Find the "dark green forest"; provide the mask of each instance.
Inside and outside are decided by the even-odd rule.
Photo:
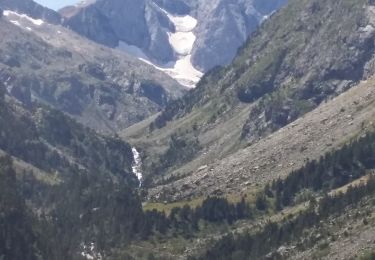
[[[15,173],[12,167],[12,159],[8,157],[0,157],[0,239],[0,259],[19,259],[32,260],[37,259],[38,251],[38,244],[36,235],[33,229],[33,219],[28,212],[23,198],[18,187]]]
[[[248,231],[244,233],[235,235],[227,235],[218,241],[201,256],[193,259],[205,260],[216,259],[214,260],[227,259],[258,259],[284,243],[288,243],[292,240],[303,236],[303,231],[309,228],[315,227],[332,215],[340,215],[348,205],[352,205],[357,203],[366,196],[373,196],[375,191],[375,177],[372,175],[367,184],[349,188],[347,192],[332,196],[325,196],[318,202],[311,201],[309,209],[301,213],[295,218],[290,220],[284,219],[282,223],[269,222],[264,226],[262,230],[254,233]],[[308,248],[314,241],[306,241],[305,244],[298,244],[302,248]],[[278,259],[276,254],[275,259]]]

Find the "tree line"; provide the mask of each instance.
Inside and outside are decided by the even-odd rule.
[[[172,208],[170,216],[156,210],[145,212],[141,232],[144,239],[156,232],[165,233],[169,230],[173,230],[179,234],[192,235],[195,231],[199,230],[199,221],[203,221],[216,224],[231,224],[238,220],[251,218],[258,214],[262,214],[269,210],[281,211],[284,208],[301,202],[296,198],[304,192],[311,195],[303,198],[306,201],[313,197],[336,188],[343,186],[365,175],[371,169],[375,169],[375,133],[370,133],[365,136],[345,145],[341,149],[328,153],[317,160],[307,161],[305,166],[293,172],[284,179],[279,179],[267,184],[263,190],[257,194],[255,202],[251,203],[242,198],[240,202],[234,203],[229,202],[226,198],[218,197],[209,197],[204,200],[201,206],[194,209],[187,205],[183,207]]]
[[[258,259],[278,248],[279,246],[297,239],[303,238],[304,230],[309,228],[318,227],[322,221],[326,220],[330,216],[334,215],[338,216],[343,213],[348,205],[355,205],[363,198],[367,196],[373,196],[375,193],[375,176],[372,174],[367,183],[355,187],[351,187],[344,193],[340,193],[334,196],[325,196],[316,203],[312,201],[308,210],[301,212],[293,219],[284,219],[281,223],[273,222],[269,222],[260,230],[255,232],[249,231],[239,234],[231,234],[227,235],[213,244],[209,249],[200,256],[190,258],[197,260],[232,260]],[[298,246],[302,248],[311,246],[314,242],[305,237],[305,240],[301,240]],[[272,259],[278,259],[279,255],[275,252]]]
[[[278,211],[284,207],[294,205],[297,195],[303,191],[320,192],[329,191],[345,185],[367,174],[368,170],[375,169],[375,133],[369,133],[369,134],[344,146],[339,150],[328,153],[317,160],[307,162],[305,166],[298,170],[294,171],[283,180],[279,179],[266,186],[263,192],[267,197],[275,198],[275,206]]]
[[[191,236],[196,232],[200,230],[199,222],[205,222],[215,224],[231,224],[236,221],[242,219],[251,218],[254,213],[254,209],[242,197],[241,201],[234,203],[229,202],[226,198],[218,197],[208,197],[203,201],[202,205],[195,208],[193,208],[188,205],[173,208],[168,216],[163,212],[155,210],[145,212],[142,221],[140,233],[141,234],[141,238],[146,239],[153,234],[158,233],[165,234],[168,232],[172,233],[176,235],[181,235],[187,237]]]

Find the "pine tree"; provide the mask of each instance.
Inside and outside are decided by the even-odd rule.
[[[7,156],[5,157],[0,157],[0,231],[0,256],[2,256],[6,259],[19,259],[32,260],[36,259],[36,254],[34,246],[38,243],[32,229],[31,216],[28,216],[26,212],[26,207],[25,203],[18,192],[18,187],[15,173],[13,169],[11,157]]]
[[[261,211],[265,211],[267,208],[268,207],[266,198],[265,197],[263,194],[258,194],[256,200],[256,208]]]

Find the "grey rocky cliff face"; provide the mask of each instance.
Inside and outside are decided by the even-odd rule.
[[[93,6],[89,6],[89,7],[81,11],[82,12],[80,17],[76,16],[72,17],[66,25],[70,28],[74,28],[74,30],[80,34],[85,36],[90,39],[94,40],[99,43],[106,45],[110,47],[114,47],[117,45],[118,39],[112,27],[108,18],[101,14],[99,10]],[[84,27],[76,26],[76,24],[83,23],[89,25]],[[96,20],[91,18],[96,17]]]
[[[120,41],[136,46],[149,56],[152,61],[158,64],[163,64],[176,60],[177,56],[169,42],[168,33],[174,31],[173,25],[164,10],[173,15],[190,15],[198,20],[198,26],[193,30],[197,38],[192,53],[192,62],[196,69],[204,72],[218,65],[226,65],[232,60],[239,48],[265,17],[285,4],[288,0],[205,0],[201,1],[173,0],[142,0],[138,1],[130,0],[121,1],[117,0],[98,0],[93,4],[85,7],[79,8],[70,14],[66,15],[65,24],[79,33],[93,40],[111,47],[117,46]]]
[[[147,23],[149,35],[149,41],[147,44],[147,51],[151,56],[152,58],[161,63],[166,63],[174,58],[174,53],[170,44],[169,43],[168,31],[175,29],[173,24],[169,20],[166,16],[156,5],[152,4],[148,4],[145,8],[145,18]]]
[[[128,42],[129,44],[141,46],[146,46],[149,39],[147,30],[147,26],[146,22],[144,18],[144,9],[145,4],[143,0],[138,1],[126,0],[116,0],[114,1],[99,1],[88,7],[91,8],[96,8],[100,14],[107,18],[108,22],[112,29],[118,40],[123,40]],[[138,22],[135,21],[134,17],[139,17]],[[92,19],[96,19],[95,15]],[[119,10],[123,10],[120,13]],[[82,11],[84,12],[84,8]]]
[[[197,29],[197,40],[194,47],[192,57],[194,66],[200,70],[206,71],[216,66],[229,64],[237,52],[238,48],[242,46],[247,39],[264,19],[274,11],[277,10],[287,2],[286,0],[267,0],[263,1],[235,0],[205,0],[198,8],[197,14],[199,23]]]
[[[175,29],[163,12],[150,1],[140,0],[141,1],[127,0],[115,0],[111,1],[98,1],[93,4],[75,11],[73,16],[65,18],[64,24],[70,28],[96,42],[112,47],[118,47],[120,40],[130,45],[136,46],[145,51],[149,57],[160,63],[165,63],[173,59],[174,55],[168,40],[167,29]],[[70,15],[65,13],[66,17]]]

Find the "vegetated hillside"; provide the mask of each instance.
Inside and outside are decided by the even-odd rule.
[[[307,161],[302,167],[293,172],[284,180],[279,179],[259,188],[249,198],[244,194],[230,201],[223,197],[209,197],[193,208],[188,205],[172,208],[169,215],[156,211],[142,212],[141,204],[134,190],[135,176],[129,175],[131,160],[130,147],[120,139],[100,136],[76,123],[62,113],[37,104],[27,109],[14,99],[4,95],[6,89],[0,88],[0,125],[0,147],[8,156],[0,156],[0,224],[3,231],[0,235],[0,256],[5,258],[40,259],[189,259],[245,259],[249,256],[258,258],[265,255],[302,258],[316,255],[339,255],[351,257],[373,247],[366,241],[373,239],[373,196],[375,189],[374,169],[375,137],[373,130],[355,139],[337,151],[328,153],[318,160]],[[337,250],[344,241],[342,235],[359,239],[350,251]],[[348,219],[364,232],[346,231]]]
[[[10,259],[25,259],[29,260],[33,259],[37,259],[37,255],[38,245],[36,245],[36,238],[32,228],[32,222],[28,216],[25,204],[23,199],[19,192],[17,185],[16,177],[11,165],[7,159],[2,157],[0,160],[0,186],[1,190],[0,197],[0,227],[2,231],[0,237],[0,255],[2,258],[7,257]]]
[[[375,180],[374,171],[375,161],[372,155],[374,151],[374,132],[371,132],[354,140],[338,150],[333,152],[324,154],[318,161],[307,161],[303,167],[290,173],[284,180],[279,179],[269,184],[265,185],[263,190],[256,197],[255,208],[274,214],[273,209],[277,212],[288,207],[300,205],[294,216],[282,216],[278,218],[272,216],[259,228],[243,230],[235,234],[228,233],[228,235],[221,238],[200,259],[238,259],[237,255],[241,255],[241,259],[261,258],[265,256],[278,259],[289,259],[293,256],[297,259],[309,259],[320,258],[328,259],[335,257],[346,259],[359,256],[365,250],[374,250],[373,239]],[[353,238],[360,237],[368,237],[366,241],[354,243],[350,249],[339,249],[341,244],[346,244],[349,237]],[[358,230],[353,230],[347,222],[355,225]],[[364,233],[367,225],[369,231]],[[333,243],[332,252],[329,251]]]
[[[365,134],[354,138],[338,150],[325,153],[317,160],[308,160],[300,167],[291,172],[287,177],[274,180],[249,191],[235,196],[213,196],[205,198],[198,202],[189,201],[185,204],[181,202],[174,206],[166,204],[155,204],[155,210],[147,213],[152,216],[153,223],[157,223],[153,239],[134,243],[124,251],[140,259],[153,257],[157,259],[330,259],[334,258],[347,259],[356,259],[374,250],[374,228],[375,214],[374,210],[375,178],[374,172],[375,136],[373,128]],[[168,215],[157,211],[170,206]]]
[[[204,166],[178,178],[173,178],[173,175],[167,175],[165,182],[149,190],[149,198],[167,198],[173,200],[210,194],[235,193],[253,189],[272,179],[288,175],[291,171],[300,167],[305,164],[306,160],[318,159],[322,154],[340,147],[353,138],[374,129],[375,125],[374,119],[375,113],[375,80],[371,79],[352,88],[346,92],[327,102],[293,122],[266,137],[243,148],[234,153],[219,160],[215,159],[214,155],[200,156],[179,168],[173,173],[182,172],[188,173],[198,165]]]
[[[133,179],[130,183],[136,184],[135,176],[133,176],[131,167],[133,158],[130,146],[118,138],[107,137],[96,134],[94,131],[82,126],[59,111],[50,108],[44,105],[33,104],[28,108],[22,106],[13,99],[14,98],[2,97],[1,106],[1,115],[0,120],[1,124],[0,149],[12,156],[14,156],[47,172],[54,173],[54,177],[58,179],[76,170],[87,173],[93,171],[100,172],[105,175],[113,175],[112,178],[121,177],[125,177],[130,180]],[[1,91],[4,92],[4,87],[1,87]]]
[[[265,137],[317,107],[322,102],[342,93],[362,80],[373,76],[374,28],[374,6],[367,1],[328,1],[315,0],[313,1],[290,1],[288,5],[270,17],[240,51],[232,64],[224,68],[218,68],[208,73],[199,84],[197,88],[181,99],[171,103],[151,124],[148,130],[144,123],[128,129],[123,135],[130,137],[144,149],[145,173],[162,175],[169,172],[167,180],[157,177],[159,183],[175,180],[188,175],[205,166]],[[149,134],[148,141],[137,139],[140,129],[144,130],[142,136]],[[208,176],[215,176],[215,169],[208,171]],[[167,154],[176,154],[170,159]],[[284,165],[291,162],[279,162]]]
[[[115,247],[122,246],[135,237],[140,228],[143,214],[136,190],[138,182],[131,169],[133,159],[131,147],[119,138],[102,136],[79,124],[60,112],[42,105],[34,104],[26,108],[13,98],[4,95],[5,89],[1,86],[0,105],[0,185],[5,187],[0,194],[1,226],[0,255],[6,259],[81,259],[86,254],[105,257]]]
[[[0,39],[0,80],[6,85],[8,92],[26,105],[30,105],[34,99],[47,104],[67,113],[86,125],[101,131],[112,132],[122,129],[152,115],[165,106],[167,102],[181,96],[186,89],[164,74],[147,65],[135,60],[127,55],[93,43],[69,30],[57,25],[48,24],[40,20],[33,20],[27,17],[11,12],[5,12],[4,16],[0,21],[0,28],[1,34],[6,36]]]
[[[280,259],[373,259],[374,253],[373,241],[374,237],[374,176],[368,182],[361,185],[351,187],[344,193],[332,196],[325,196],[317,201],[313,199],[309,201],[307,208],[301,210],[294,215],[290,215],[279,220],[269,220],[262,226],[235,233],[229,233],[215,242],[199,256],[191,259]]]

